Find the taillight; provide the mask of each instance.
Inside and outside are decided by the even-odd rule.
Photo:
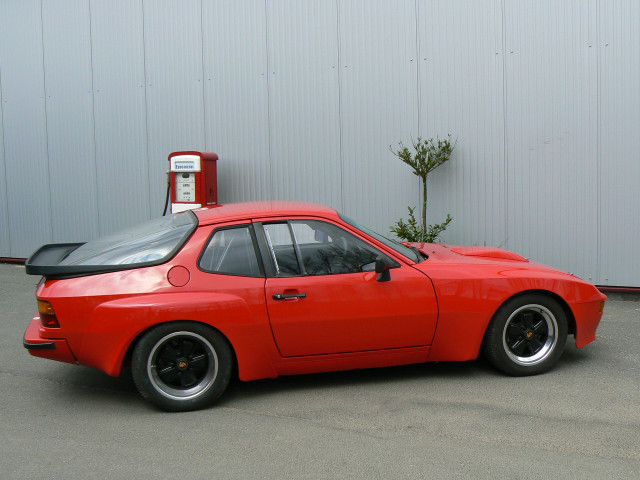
[[[60,325],[54,311],[52,304],[48,301],[38,299],[38,309],[40,314],[40,318],[42,326],[49,328],[59,328]]]

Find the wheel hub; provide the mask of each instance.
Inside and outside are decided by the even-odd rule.
[[[185,371],[189,366],[189,364],[187,360],[185,359],[179,359],[177,362],[177,366],[180,371]]]
[[[149,354],[147,362],[147,371],[153,386],[157,392],[166,397],[174,399],[183,399],[192,398],[204,394],[215,381],[218,371],[218,360],[215,349],[206,338],[194,332],[186,331],[176,331],[170,333],[158,340]]]
[[[553,313],[543,305],[535,304],[528,304],[519,308],[511,314],[505,324],[503,332],[503,346],[508,357],[519,365],[530,366],[541,363],[554,350],[557,340],[558,325]]]

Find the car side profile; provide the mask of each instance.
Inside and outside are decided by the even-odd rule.
[[[296,202],[252,202],[214,206],[162,217],[84,244],[53,244],[43,246],[26,261],[26,272],[43,276],[36,291],[39,312],[27,327],[23,345],[35,356],[93,367],[117,377],[129,363],[134,381],[142,396],[164,410],[182,411],[210,406],[225,391],[233,374],[244,381],[288,375],[442,361],[474,360],[483,352],[493,366],[510,375],[535,375],[550,369],[562,354],[568,335],[574,335],[577,348],[594,341],[606,298],[593,285],[576,277],[497,248],[422,244],[404,244],[390,240],[323,206]]]

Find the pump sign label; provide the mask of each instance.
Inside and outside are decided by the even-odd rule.
[[[181,156],[172,157],[170,160],[170,170],[173,172],[201,172],[201,161],[200,157],[193,155],[179,155]]]
[[[193,161],[178,161],[176,162],[175,163],[175,171],[191,171],[195,170],[195,166]]]

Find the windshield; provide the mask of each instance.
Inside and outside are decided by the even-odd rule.
[[[424,259],[417,249],[410,248],[397,241],[388,238],[368,228],[341,214],[339,214],[340,218],[352,226],[372,237],[404,256],[417,263],[421,263]]]
[[[59,265],[106,265],[110,266],[155,263],[161,263],[169,259],[182,245],[194,230],[197,224],[196,216],[189,212],[183,212],[154,219],[120,231],[111,235],[99,238],[86,243],[70,253]]]

